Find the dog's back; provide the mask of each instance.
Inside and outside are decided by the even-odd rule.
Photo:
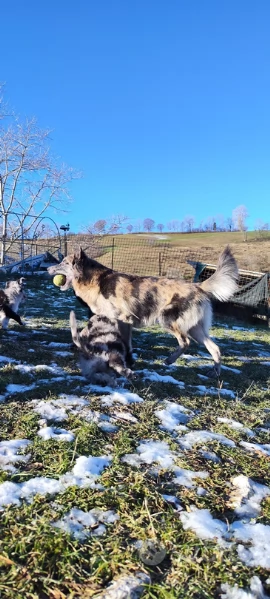
[[[124,376],[129,376],[133,373],[126,366],[126,360],[129,350],[121,334],[119,324],[117,320],[111,320],[104,316],[93,315],[89,320],[87,325],[79,334],[78,331],[75,313],[71,310],[70,317],[70,325],[73,342],[80,351],[80,365],[83,375],[87,378],[96,383],[106,383],[115,386],[115,373]]]

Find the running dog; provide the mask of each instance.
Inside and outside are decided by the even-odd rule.
[[[89,320],[88,324],[78,333],[76,317],[74,311],[70,311],[70,323],[72,338],[74,343],[80,351],[80,358],[79,358],[82,374],[92,382],[97,384],[104,383],[115,387],[115,375],[118,374],[127,378],[133,375],[132,371],[126,367],[126,358],[128,353],[128,349],[122,337],[118,320],[111,320],[104,316],[93,315]]]
[[[10,318],[11,319],[15,320],[18,324],[22,325],[23,324],[19,315],[12,310],[9,305],[9,300],[6,294],[3,289],[0,289],[0,322],[3,318],[2,322],[4,321],[3,320],[8,322]],[[6,326],[3,327],[2,323],[2,327],[7,328]]]
[[[9,319],[12,318],[22,325],[22,322],[20,318],[17,313],[20,303],[26,299],[26,295],[24,289],[24,284],[25,278],[21,277],[19,280],[9,281],[6,284],[6,288],[2,291],[6,299],[4,302],[4,306],[0,308],[0,319],[3,329],[8,329]],[[12,312],[12,315],[9,315],[6,310],[7,304],[8,304],[9,313]],[[14,313],[17,316],[14,319]]]
[[[216,372],[219,376],[220,370],[221,355],[218,347],[209,336],[212,319],[212,310],[211,299],[215,298],[220,301],[224,302],[229,300],[237,290],[238,268],[230,249],[226,247],[220,256],[215,273],[208,279],[200,283],[191,283],[178,279],[171,279],[164,277],[142,277],[115,272],[90,258],[81,250],[78,255],[67,255],[60,264],[48,268],[49,275],[61,274],[65,275],[66,281],[61,290],[73,287],[75,294],[83,299],[94,313],[98,315],[106,314],[109,319],[118,319],[137,327],[152,324],[157,322],[176,337],[179,347],[167,358],[166,363],[171,364],[187,349],[191,339],[204,345],[213,358]]]

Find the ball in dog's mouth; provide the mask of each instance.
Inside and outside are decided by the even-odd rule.
[[[53,281],[54,285],[58,286],[56,287],[61,287],[65,285],[66,281],[66,276],[61,274],[58,274],[54,276]]]

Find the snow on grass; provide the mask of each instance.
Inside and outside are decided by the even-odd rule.
[[[232,586],[226,583],[221,585],[221,589],[222,591],[221,595],[221,599],[269,599],[269,596],[264,593],[263,586],[258,576],[253,576],[250,580],[250,590],[246,591],[241,588],[236,584]]]
[[[73,395],[60,395],[59,399],[46,401],[42,400],[33,400],[32,403],[34,406],[34,411],[38,413],[41,417],[47,421],[62,422],[68,418],[68,411],[75,413],[79,412],[83,408],[89,405],[89,401],[81,397]]]
[[[200,509],[195,506],[190,506],[190,511],[181,512],[180,517],[184,530],[190,529],[194,531],[197,537],[204,540],[216,540],[222,547],[228,546],[228,544],[225,540],[228,536],[228,525],[218,519],[214,519],[208,509]]]
[[[241,374],[241,370],[237,369],[238,368],[229,367],[225,365],[221,365],[221,369],[232,372],[236,374]]]
[[[203,444],[209,441],[215,440],[224,445],[231,447],[235,447],[235,442],[223,435],[218,433],[213,433],[209,431],[203,430],[197,431],[192,431],[188,433],[179,439],[179,443],[182,448],[188,450],[192,449],[195,444]]]
[[[22,499],[26,499],[30,503],[37,494],[44,495],[50,494],[50,495],[62,492],[70,486],[76,486],[86,488],[103,488],[96,482],[104,469],[110,465],[112,458],[111,456],[102,456],[98,457],[88,456],[80,456],[76,461],[72,471],[60,476],[58,480],[46,477],[34,477],[23,483],[13,483],[8,481],[0,484],[0,509],[8,505],[20,505]]]
[[[142,464],[151,464],[156,463],[160,465],[163,469],[171,468],[174,464],[176,454],[170,450],[168,444],[164,441],[156,441],[151,439],[149,440],[143,441],[138,445],[137,449],[137,453],[127,454],[122,457],[122,461],[130,465],[138,467]]]
[[[0,441],[0,469],[14,473],[16,469],[13,464],[18,463],[25,463],[30,459],[30,454],[24,455],[19,454],[18,452],[25,449],[30,443],[30,441],[26,439],[17,439],[13,440]]]
[[[260,453],[265,455],[270,456],[270,444],[263,444],[251,443],[243,441],[242,442],[241,440],[240,445],[246,449],[248,450],[246,451],[253,452],[259,454],[261,454]]]
[[[218,422],[227,424],[230,427],[236,430],[240,430],[240,431],[245,433],[249,436],[255,436],[255,433],[250,429],[246,427],[241,423],[232,419],[231,419],[224,417],[220,417],[216,419]]]
[[[165,402],[165,408],[158,410],[154,412],[157,417],[161,422],[161,428],[168,431],[179,430],[186,430],[186,427],[179,426],[187,423],[194,414],[192,411],[177,403],[166,400]]]
[[[185,386],[184,382],[176,380],[175,378],[169,375],[162,375],[156,372],[153,372],[146,369],[136,371],[136,374],[141,373],[145,379],[150,380],[155,382],[168,383],[176,385],[182,388],[186,387]]]
[[[201,479],[205,479],[209,476],[208,472],[204,471],[200,471],[194,472],[190,470],[174,467],[174,472],[176,476],[173,480],[174,483],[188,488],[192,488],[195,486],[194,481],[194,479],[200,478]]]
[[[102,405],[110,407],[111,406],[115,403],[119,403],[123,405],[129,405],[133,403],[142,403],[144,400],[138,394],[130,392],[126,390],[113,391],[111,388],[112,393],[108,396],[100,397],[100,401]]]
[[[221,388],[207,387],[204,385],[194,385],[196,386],[192,386],[192,388],[197,390],[197,392],[201,395],[214,395],[218,394],[228,396],[232,398],[233,399],[235,398],[235,394],[233,390]]]
[[[15,384],[11,384],[7,385],[6,390],[7,394],[11,394],[22,393],[32,390],[35,388],[36,388],[36,383],[34,383],[30,385]]]
[[[264,498],[270,495],[270,489],[268,486],[257,483],[243,474],[234,477],[231,481],[233,488],[230,497],[229,506],[234,509],[235,513],[237,516],[253,518],[258,516],[260,512],[261,503]]]
[[[66,429],[51,427],[46,426],[40,429],[37,434],[44,440],[56,439],[60,441],[64,441],[69,442],[73,441],[75,437],[74,434],[66,430]]]
[[[56,522],[52,523],[52,526],[70,535],[80,541],[83,541],[90,536],[100,536],[106,533],[106,524],[111,524],[117,521],[119,517],[114,511],[110,510],[107,511],[94,508],[87,512],[85,512],[75,507],[62,518]]]
[[[208,451],[203,449],[200,449],[199,452],[205,460],[206,459],[212,461],[216,463],[220,463],[221,462],[220,458],[216,455],[216,453],[212,451]]]
[[[0,355],[0,363],[17,363],[18,361],[12,358],[6,356]]]
[[[233,538],[249,545],[246,547],[242,544],[238,544],[237,549],[239,558],[247,565],[253,567],[259,566],[263,568],[270,569],[270,553],[269,549],[270,545],[270,526],[259,523],[244,523],[240,521],[236,521],[232,525]]]

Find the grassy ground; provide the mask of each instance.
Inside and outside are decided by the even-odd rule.
[[[204,348],[193,345],[189,357],[178,360],[175,367],[165,367],[162,362],[175,345],[174,339],[158,329],[134,331],[134,348],[137,356],[134,370],[169,375],[185,385],[146,379],[147,374],[140,372],[132,384],[124,384],[125,388],[139,396],[143,401],[126,405],[112,401],[110,405],[101,403],[102,391],[95,392],[80,379],[75,356],[69,345],[71,340],[68,324],[69,310],[76,305],[76,314],[84,321],[86,314],[77,304],[71,291],[63,294],[48,281],[32,281],[27,285],[30,291],[25,311],[27,326],[22,328],[12,324],[8,332],[0,330],[0,354],[26,365],[51,365],[53,371],[35,370],[26,373],[16,369],[17,362],[1,361],[0,392],[2,396],[0,430],[1,440],[27,439],[31,442],[26,449],[28,461],[13,463],[14,472],[0,468],[0,482],[24,483],[34,478],[45,477],[59,481],[64,474],[71,471],[80,456],[111,456],[110,465],[103,470],[98,481],[102,488],[86,488],[75,483],[62,491],[44,495],[33,493],[31,502],[19,498],[20,505],[3,506],[0,524],[0,597],[22,599],[59,599],[97,596],[118,574],[145,571],[151,576],[151,584],[145,588],[144,598],[219,598],[222,583],[248,588],[253,575],[259,576],[266,589],[270,590],[268,569],[259,565],[250,566],[238,556],[237,543],[226,547],[212,539],[200,538],[199,529],[186,528],[180,514],[191,514],[194,507],[205,510],[228,527],[238,518],[232,503],[233,477],[242,474],[263,485],[270,485],[269,454],[270,398],[269,381],[269,332],[262,328],[237,329],[234,322],[218,322],[212,331],[222,349],[223,359],[222,381],[205,377],[208,371]],[[63,427],[74,434],[74,441],[44,440],[37,434],[43,425],[32,400],[51,402],[58,399],[60,394],[71,394],[88,400],[81,411],[68,411],[64,422],[57,423],[47,420],[48,425]],[[96,508],[113,511],[120,518],[107,526],[105,535],[88,537],[83,542],[51,525],[75,507],[87,511]],[[174,467],[152,461],[131,464],[122,459],[128,454],[139,455],[137,450],[145,439],[164,442],[173,456]],[[173,425],[161,429],[161,421],[156,412],[168,408],[167,400],[187,409],[187,430],[179,430]],[[157,565],[146,565],[136,543],[151,539],[166,549],[166,557]],[[191,449],[184,448],[181,441],[188,432],[201,430],[224,435],[234,446],[226,445],[218,438],[203,443],[198,441]],[[196,478],[191,486],[175,482],[174,466],[186,471],[208,473],[207,478]],[[265,496],[252,523],[269,524],[270,508],[269,496]],[[104,417],[118,428],[115,432],[105,432],[101,425]],[[241,423],[246,427],[242,430],[218,420],[225,417]],[[242,445],[242,441],[257,444],[252,452]],[[25,391],[7,385],[24,385],[31,388]],[[203,451],[213,451],[217,459],[213,461]],[[163,495],[174,495],[174,503],[164,499]],[[49,343],[68,344],[59,347]],[[91,418],[94,411],[99,417]]]

